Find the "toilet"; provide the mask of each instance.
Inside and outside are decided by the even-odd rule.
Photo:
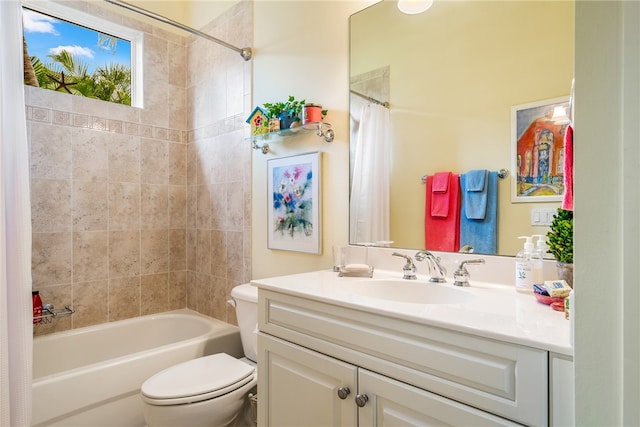
[[[218,427],[235,425],[244,418],[241,412],[248,407],[248,394],[257,385],[257,340],[255,332],[257,327],[257,288],[246,283],[232,289],[231,294],[235,307],[245,358],[237,359],[225,353],[220,353],[197,358],[175,365],[157,373],[145,381],[141,387],[144,417],[148,427]]]

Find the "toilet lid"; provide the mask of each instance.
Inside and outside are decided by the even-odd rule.
[[[224,353],[220,353],[190,360],[173,366],[157,373],[144,382],[141,388],[142,395],[152,399],[175,399],[208,394],[207,398],[215,397],[215,391],[222,390],[226,393],[231,386],[237,385],[234,389],[244,384],[252,379],[255,368]]]

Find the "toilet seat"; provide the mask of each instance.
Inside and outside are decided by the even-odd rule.
[[[224,353],[219,353],[212,355],[198,358],[175,365],[154,375],[144,382],[141,389],[143,399],[149,404],[163,406],[193,403],[211,399],[231,392],[254,380],[255,376],[255,367],[232,357]]]

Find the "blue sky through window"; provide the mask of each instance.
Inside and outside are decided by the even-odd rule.
[[[66,50],[78,60],[87,65],[90,73],[98,67],[105,64],[120,63],[131,69],[131,43],[118,37],[115,49],[98,44],[98,32],[87,28],[27,9],[23,8],[24,33],[30,56],[36,56],[45,64],[53,62],[47,55],[59,53],[62,49]]]

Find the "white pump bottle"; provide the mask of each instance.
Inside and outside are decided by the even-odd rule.
[[[523,249],[517,253],[516,258],[515,278],[517,291],[531,293],[533,290],[533,284],[538,284],[542,283],[542,259],[538,251],[534,251],[534,246],[532,242],[532,236],[520,236],[519,239],[525,239],[525,241]]]

